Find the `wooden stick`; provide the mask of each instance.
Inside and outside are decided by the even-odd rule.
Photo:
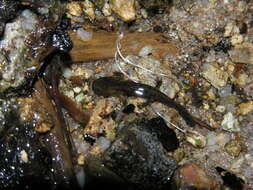
[[[87,41],[82,40],[75,32],[71,33],[70,35],[74,45],[70,53],[73,62],[81,62],[99,60],[108,59],[113,58],[116,50],[116,41],[119,35],[115,32],[97,31],[92,31],[92,39]],[[143,33],[136,32],[132,33],[128,32],[124,32],[124,37],[121,42],[122,49],[123,55],[130,55],[128,54],[138,55],[139,51],[144,47],[148,45],[152,46],[155,54],[160,56],[161,58],[167,54],[173,55],[177,55],[177,49],[174,43],[171,42],[167,39],[160,33],[143,32]]]

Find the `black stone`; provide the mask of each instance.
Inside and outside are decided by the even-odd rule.
[[[228,187],[232,190],[242,190],[244,185],[244,181],[239,177],[238,177],[234,174],[220,167],[216,167],[216,170],[220,175],[222,179],[224,184],[223,185]]]
[[[134,185],[140,189],[169,189],[170,179],[173,173],[177,166],[176,161],[172,157],[165,155],[162,145],[156,135],[153,135],[151,131],[142,123],[133,123],[122,130],[118,138],[111,146],[106,152],[103,158],[103,162],[106,167],[123,179],[127,181],[130,185]]]
[[[152,134],[157,136],[158,140],[162,143],[163,147],[168,151],[173,151],[177,149],[179,145],[179,141],[177,137],[175,131],[170,128],[169,128],[165,122],[161,117],[156,117],[158,118],[154,118],[148,121],[147,125]]]

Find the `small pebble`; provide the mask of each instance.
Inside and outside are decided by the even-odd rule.
[[[227,131],[234,132],[239,132],[240,130],[240,128],[238,120],[235,118],[234,117],[232,113],[231,112],[227,112],[229,113],[225,114],[223,120],[221,124],[222,125],[222,129]]]
[[[146,19],[147,17],[148,19],[148,14],[146,10],[145,9],[141,9],[141,13],[142,17]]]
[[[77,161],[78,165],[84,165],[85,161],[85,156],[82,154],[81,154],[77,157]]]
[[[29,161],[27,152],[24,150],[23,149],[20,153],[20,160],[25,163],[27,163]]]
[[[153,48],[153,47],[149,45],[144,47],[140,50],[139,55],[140,56],[146,56],[152,54]]]
[[[216,108],[216,111],[222,113],[226,110],[226,107],[222,105],[218,105]]]
[[[192,131],[186,135],[186,140],[194,146],[198,148],[202,148],[206,146],[206,137],[196,131]]]
[[[105,17],[106,16],[110,16],[112,13],[112,11],[109,4],[106,2],[103,7],[102,11]]]
[[[83,12],[82,7],[80,2],[74,1],[69,3],[68,2],[66,9],[67,7],[67,14],[71,15],[72,16],[80,17],[81,16]]]
[[[225,27],[224,37],[230,37],[232,33],[233,29],[235,25],[234,24],[230,22],[231,23],[228,23]]]
[[[80,93],[82,89],[80,87],[77,87],[73,88],[73,91],[77,94],[79,94]]]
[[[88,41],[92,39],[92,34],[93,36],[92,32],[85,31],[83,28],[79,28],[77,31],[77,35],[80,39],[84,41]]]
[[[82,3],[84,10],[84,11],[89,17],[90,18],[94,20],[95,18],[95,14],[94,7],[93,3],[88,0],[86,0]]]
[[[122,0],[113,0],[109,1],[111,9],[120,17],[123,21],[128,22],[132,21],[136,19],[135,1],[136,0],[126,0],[128,1]]]
[[[216,189],[217,187],[216,188],[217,183],[214,180],[207,176],[207,175],[203,169],[199,166],[194,163],[188,163],[181,166],[176,170],[172,180],[172,183],[173,189],[180,190],[192,189],[197,190],[203,190]]]
[[[67,91],[66,90],[65,95],[72,99],[74,99],[74,91],[70,90],[71,91]]]
[[[230,50],[229,54],[233,62],[238,63],[253,64],[253,44],[249,43],[242,43],[244,44],[236,45],[235,47],[231,52]]]
[[[81,103],[85,98],[84,94],[82,93],[78,94],[75,98],[75,100],[79,103]]]
[[[204,78],[210,82],[215,88],[219,88],[218,89],[226,86],[228,78],[228,73],[222,70],[218,65],[212,64],[205,64],[203,67],[203,74]]]
[[[63,76],[68,79],[68,78],[72,77],[74,73],[73,73],[71,69],[67,68],[66,67],[63,71]]]
[[[230,140],[227,144],[226,142],[225,148],[224,146],[226,152],[230,155],[235,157],[239,156],[240,153],[242,149],[241,145],[239,141],[235,139],[232,139],[234,140]]]
[[[253,111],[253,101],[249,101],[242,103],[238,105],[238,113],[244,115],[245,115]]]
[[[241,44],[243,41],[243,36],[239,34],[232,36],[231,39],[231,44],[234,46],[238,44]]]

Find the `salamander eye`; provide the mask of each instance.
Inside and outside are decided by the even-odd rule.
[[[144,94],[144,88],[139,88],[135,90],[135,94],[138,96],[143,96]]]

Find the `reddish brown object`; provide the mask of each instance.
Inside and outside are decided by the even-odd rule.
[[[94,31],[92,34],[92,39],[87,41],[82,40],[78,37],[76,33],[71,33],[70,35],[73,42],[73,48],[70,52],[71,57],[73,62],[78,62],[91,61],[105,59],[113,58],[116,50],[116,41],[119,35],[115,32],[98,31]],[[144,47],[148,45],[153,46],[154,50],[154,54],[158,54],[161,58],[167,54],[173,55],[177,55],[177,49],[174,43],[171,42],[160,33],[151,33],[146,32],[140,33],[136,32],[132,33],[128,32],[124,32],[124,37],[121,42],[122,49],[122,53],[125,55],[132,54],[137,55],[140,50]]]
[[[44,137],[44,142],[46,147],[49,151],[53,159],[52,159],[55,178],[57,185],[69,185],[74,175],[74,169],[72,161],[72,158],[69,146],[70,146],[66,140],[66,136],[64,128],[66,127],[62,122],[59,113],[54,105],[46,88],[43,81],[40,79],[35,82],[34,88],[34,92],[32,95],[40,104],[46,107],[48,113],[52,116],[53,120],[54,126]]]
[[[177,169],[173,177],[173,186],[172,186],[174,190],[187,190],[191,189],[202,190],[216,190],[220,189],[220,188],[216,182],[212,179],[206,175],[205,171],[197,165],[193,163],[187,163]]]
[[[63,108],[67,110],[70,115],[74,120],[83,125],[83,127],[85,127],[89,121],[90,117],[90,114],[87,112],[85,112],[77,107],[76,103],[73,101],[68,97],[63,94],[60,93],[58,97],[60,99],[59,101],[61,102],[61,106],[63,106]]]

